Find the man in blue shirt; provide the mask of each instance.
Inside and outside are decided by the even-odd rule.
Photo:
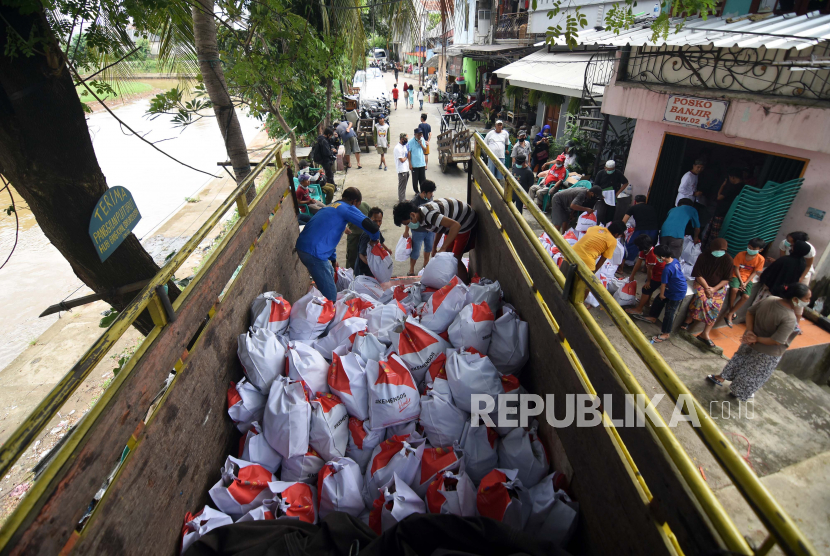
[[[361,192],[356,188],[350,187],[343,191],[341,199],[317,212],[305,226],[298,238],[296,244],[297,253],[301,261],[307,268],[319,291],[329,300],[336,301],[337,294],[334,279],[334,269],[330,261],[336,265],[335,253],[337,245],[348,223],[352,223],[360,227],[368,233],[370,239],[374,241],[379,239],[379,227],[357,208],[362,202]]]
[[[681,256],[683,245],[683,241],[687,224],[691,223],[694,229],[693,236],[695,244],[700,243],[699,235],[700,231],[700,222],[698,213],[690,199],[684,198],[679,201],[677,206],[669,211],[661,229],[660,244],[668,246],[671,252],[672,257],[676,259]]]
[[[425,171],[426,162],[425,157],[427,149],[426,144],[423,138],[423,129],[419,127],[414,129],[414,137],[410,139],[407,145],[409,152],[409,165],[412,175],[413,189],[418,196],[420,185],[426,180]]]
[[[669,339],[676,312],[685,296],[687,289],[687,283],[680,264],[678,260],[672,257],[670,249],[666,245],[662,244],[655,247],[653,252],[657,258],[658,264],[665,264],[661,277],[660,293],[653,302],[648,317],[640,317],[654,324],[665,306],[665,312],[662,323],[661,334],[652,337],[652,343],[659,343]]]
[[[427,118],[427,113],[422,113],[420,118],[421,122],[418,127],[423,130],[423,134],[424,142],[426,146],[425,151],[425,171],[428,164],[429,146],[429,142],[431,138],[431,126],[426,122]]]

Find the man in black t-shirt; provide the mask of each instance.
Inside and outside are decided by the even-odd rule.
[[[745,184],[743,178],[743,172],[741,168],[731,168],[728,172],[726,179],[719,189],[716,199],[714,214],[712,219],[704,233],[704,240],[705,246],[718,237],[725,218],[729,211],[734,201],[740,193]]]
[[[525,156],[520,155],[515,158],[515,165],[512,171],[512,173],[526,193],[535,182],[535,177],[532,171],[528,166],[527,160]],[[523,204],[519,198],[514,194],[514,198],[516,206],[520,214],[523,212]]]
[[[426,123],[427,117],[427,113],[422,113],[420,118],[421,122],[417,127],[423,131],[423,138],[426,145],[425,154],[425,169],[428,165],[428,156],[430,151],[429,147],[429,143],[431,138],[431,128],[430,124]]]
[[[599,186],[603,191],[603,199],[596,205],[597,219],[598,224],[606,224],[614,219],[615,207],[617,203],[617,198],[629,185],[628,179],[617,168],[614,160],[608,160],[605,165],[605,168],[599,171],[594,180],[594,185]]]
[[[634,231],[626,244],[626,251],[625,264],[630,266],[634,264],[635,260],[639,253],[639,249],[634,242],[637,237],[641,235],[648,235],[652,240],[652,244],[656,244],[660,225],[656,210],[652,206],[647,204],[647,197],[644,195],[637,195],[634,199],[634,204],[626,211],[625,215],[622,219],[623,223],[629,224],[629,219],[634,218]]]

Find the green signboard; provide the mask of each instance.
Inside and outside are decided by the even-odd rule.
[[[105,261],[132,231],[139,221],[141,217],[133,197],[127,189],[120,186],[116,186],[107,190],[97,204],[90,220],[89,233],[101,261]]]

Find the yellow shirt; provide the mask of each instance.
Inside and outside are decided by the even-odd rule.
[[[610,260],[613,257],[617,242],[616,238],[605,228],[601,226],[595,226],[588,229],[585,234],[573,247],[578,256],[582,259],[591,270],[595,270],[597,260],[601,255]]]

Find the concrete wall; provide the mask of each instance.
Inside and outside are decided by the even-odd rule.
[[[528,33],[545,33],[549,27],[560,25],[564,30],[567,14],[574,14],[575,8],[579,7],[581,12],[587,19],[587,28],[598,26],[605,26],[604,19],[605,15],[614,4],[619,4],[623,2],[607,2],[592,0],[576,0],[566,6],[562,6],[562,11],[551,19],[547,17],[553,6],[552,0],[537,0],[537,11],[530,11],[528,29]],[[651,9],[651,4],[647,4],[647,9]],[[639,7],[634,11],[640,11]]]
[[[456,0],[453,34],[453,44],[459,45],[464,44],[473,44],[475,36],[475,0]],[[467,29],[465,31],[465,15],[467,16],[466,21],[466,25]]]

